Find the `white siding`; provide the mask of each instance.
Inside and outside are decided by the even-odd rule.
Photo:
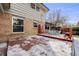
[[[10,13],[14,15],[16,15],[24,17],[35,20],[40,20],[41,19],[41,15],[43,15],[44,14],[41,8],[40,11],[37,11],[31,8],[30,3],[13,3],[12,2],[11,7],[8,11]],[[43,19],[44,19],[44,18],[43,17]]]

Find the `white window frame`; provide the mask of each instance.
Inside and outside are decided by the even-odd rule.
[[[39,22],[35,20],[33,22],[33,28],[38,28]],[[37,27],[34,27],[34,22],[37,23]]]
[[[18,17],[18,16],[12,16],[12,33],[24,33],[24,18],[21,17]],[[21,25],[21,26],[23,26],[23,32],[15,32],[13,31],[13,21],[15,17],[15,19],[20,19],[23,20],[23,25]],[[19,26],[20,26],[20,25]]]

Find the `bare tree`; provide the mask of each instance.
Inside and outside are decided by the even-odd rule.
[[[66,22],[67,18],[65,16],[61,15],[61,10],[60,9],[58,10],[54,10],[49,13],[49,15],[48,19],[51,20],[51,24],[52,23],[54,27],[58,25],[56,24],[62,24],[62,25]]]

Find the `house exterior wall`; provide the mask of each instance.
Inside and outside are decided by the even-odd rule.
[[[31,8],[30,3],[12,3],[10,8],[7,12],[11,14],[16,15],[23,17],[24,17],[35,20],[40,21],[41,17],[41,15],[43,15],[45,13],[41,8],[40,11],[37,11]]]
[[[38,33],[38,29],[34,27],[33,26],[33,20],[26,18],[25,23],[25,28],[24,26],[25,30],[24,28],[25,33],[27,33],[27,35],[33,35]]]
[[[12,22],[11,18],[12,16],[10,14],[6,13],[4,14],[0,14],[0,28],[1,26],[0,30],[0,34],[4,34],[3,35],[5,34],[6,35],[10,33],[11,31],[11,24],[12,26],[11,22],[12,24],[11,20]],[[6,29],[7,29],[7,30],[6,31]]]
[[[4,14],[0,13],[0,40],[5,41],[8,34],[10,34],[12,30],[11,31],[12,27],[11,25],[12,23],[11,17],[13,16],[7,13]]]
[[[45,31],[45,21],[44,14],[45,12],[41,10],[43,9],[40,9],[40,11],[33,10],[28,2],[27,4],[25,3],[12,3],[10,9],[5,11],[5,13],[4,14],[0,13],[0,40],[4,40],[2,41],[8,40],[6,38],[7,36],[11,36],[17,34],[22,34],[23,36],[23,34],[27,36],[30,35],[38,34],[38,28],[37,27],[33,27],[33,22],[34,20],[39,21],[37,22],[43,26],[43,31]],[[17,16],[25,18],[24,19],[24,32],[22,33],[15,33],[13,32],[12,19],[13,16]]]

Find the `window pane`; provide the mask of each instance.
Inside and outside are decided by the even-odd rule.
[[[13,32],[23,32],[24,26],[23,28],[24,24],[24,20],[21,18],[16,18],[18,17],[14,18],[13,19]]]
[[[23,20],[19,19],[13,19],[13,25],[23,25]]]
[[[38,26],[36,22],[33,22],[33,26],[36,27]]]
[[[23,20],[19,19],[17,19],[18,23],[18,25],[23,25]]]
[[[23,26],[13,26],[13,32],[23,32]]]
[[[17,24],[17,20],[16,22],[17,19],[13,19],[13,25],[16,25]]]

